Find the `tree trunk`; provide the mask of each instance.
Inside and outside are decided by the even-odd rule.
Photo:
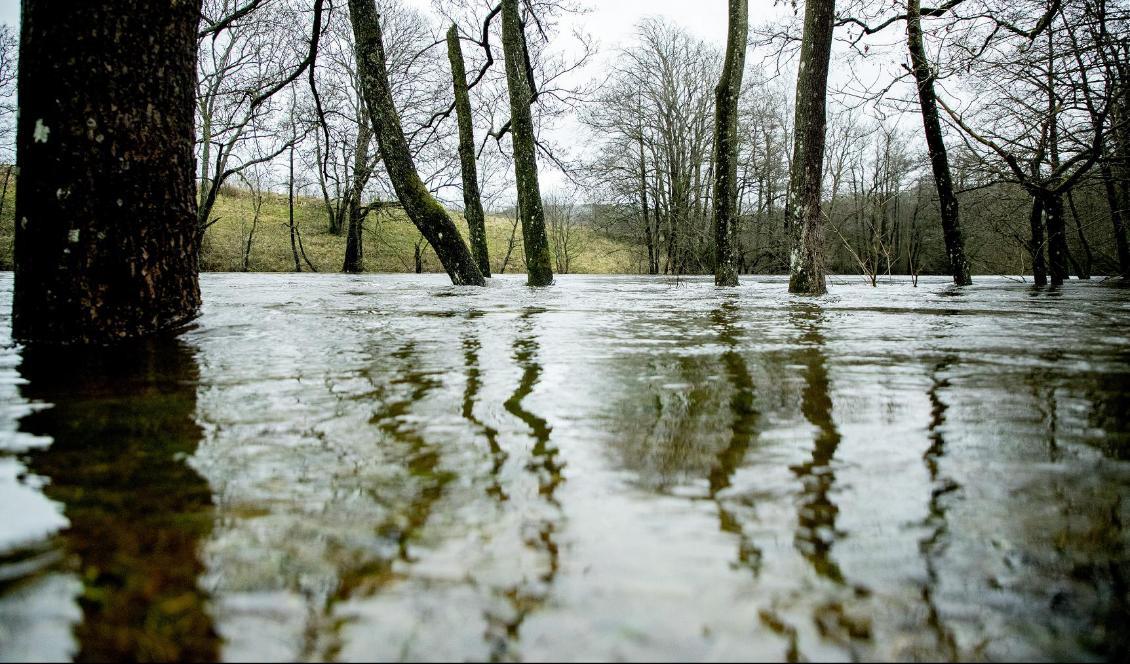
[[[1083,263],[1078,267],[1077,272],[1080,279],[1085,280],[1090,280],[1093,263],[1093,252],[1084,232],[1083,226],[1076,207],[1072,193],[1068,191],[1066,196],[1079,241],[1084,254]]]
[[[520,212],[517,206],[515,206],[514,215],[514,220],[511,233],[509,237],[506,252],[500,266],[499,273],[504,274],[507,268],[514,249],[516,245],[516,235],[520,220]]]
[[[1120,203],[1113,170],[1105,154],[1100,160],[1101,175],[1104,186],[1104,191],[1111,214],[1119,262],[1120,273],[1125,276],[1130,276],[1130,245],[1128,245],[1123,213],[1124,209]],[[1130,187],[1130,183],[1123,183],[1124,190]]]
[[[728,32],[724,66],[720,80],[715,89],[715,161],[713,186],[715,254],[715,286],[738,286],[738,278],[733,245],[737,235],[737,166],[739,141],[738,126],[738,104],[743,76],[748,32],[748,0],[728,0]]]
[[[292,144],[290,149],[289,162],[288,191],[288,214],[290,243],[294,264],[294,272],[302,272],[301,263],[297,246],[294,202],[294,148]]]
[[[180,326],[196,316],[200,302],[197,260],[194,125],[196,36],[201,0],[168,5],[137,0],[94,0],[69,4],[64,12],[54,1],[28,0],[23,3],[21,56],[19,61],[18,186],[15,220],[15,279],[13,335],[20,340],[60,343],[108,343]]]
[[[485,281],[474,260],[460,236],[457,228],[445,209],[432,197],[417,172],[389,88],[382,33],[374,0],[349,0],[350,17],[354,34],[357,60],[362,90],[385,167],[397,196],[409,218],[428,241],[454,284],[459,285],[484,285]]]
[[[921,22],[920,0],[908,0],[907,21],[908,46],[917,87],[924,132],[938,196],[943,235],[954,283],[958,285],[968,285],[972,283],[969,265],[965,253],[964,240],[960,225],[958,200],[954,188],[940,122],[934,86],[935,76],[925,51]]]
[[[1033,274],[1035,286],[1044,286],[1048,284],[1047,265],[1044,255],[1044,240],[1043,202],[1042,198],[1034,195],[1030,218],[1031,239],[1029,249],[1032,259]]]
[[[371,174],[368,146],[372,137],[368,114],[363,110],[358,113],[358,133],[354,156],[353,180],[349,191],[346,209],[348,218],[347,227],[346,247],[342,270],[346,273],[359,273],[363,271],[363,239],[362,234],[364,217],[362,200],[364,188]]]
[[[520,18],[518,0],[502,0],[502,37],[511,114],[511,131],[517,189],[519,201],[528,286],[545,286],[553,283],[553,277],[538,178],[535,140],[530,106],[533,93],[533,83],[528,76],[524,30]]]
[[[1068,252],[1066,226],[1063,211],[1062,195],[1056,191],[1044,194],[1043,209],[1047,232],[1050,281],[1052,285],[1059,285],[1069,278],[1068,263]]]
[[[485,226],[485,217],[482,205],[478,180],[471,106],[463,56],[456,26],[453,24],[447,34],[448,55],[452,71],[456,113],[459,135],[459,152],[463,187],[464,213],[469,229],[472,253],[480,270],[484,277],[491,277],[491,273]]]
[[[820,295],[826,292],[823,246],[823,221],[820,207],[823,159],[825,140],[827,79],[833,30],[834,0],[809,0],[805,7],[805,21],[796,96],[794,153],[790,175],[789,198],[789,226],[792,230],[789,293]]]

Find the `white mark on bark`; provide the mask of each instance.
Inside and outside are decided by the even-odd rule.
[[[50,130],[45,124],[44,126],[42,119],[37,119],[34,130],[33,135],[34,142],[39,143],[47,143],[48,141]]]
[[[20,224],[22,229],[26,229],[28,225],[28,220],[26,216],[25,216],[21,218]]]
[[[71,229],[68,234],[68,241],[73,244],[79,242],[80,234],[80,229]]]

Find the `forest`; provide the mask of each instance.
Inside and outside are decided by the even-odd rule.
[[[1128,258],[1122,211],[1127,208],[1126,106],[1127,10],[1121,3],[971,2],[921,9],[840,3],[833,24],[821,177],[822,252],[829,272],[875,281],[882,275],[950,274],[953,246],[961,245],[969,273],[1057,279],[1124,274]],[[423,234],[409,225],[370,125],[346,7],[319,14],[318,35],[311,33],[315,12],[304,3],[207,0],[196,40],[195,137],[198,242],[203,270],[442,271]],[[719,42],[708,41],[659,16],[640,19],[623,43],[601,49],[584,31],[587,8],[556,0],[523,8],[535,29],[524,44],[536,162],[552,179],[544,190],[547,239],[557,271],[699,274],[714,273],[717,252],[714,193],[718,158],[714,91],[726,57]],[[524,266],[524,248],[510,120],[499,13],[471,4],[443,5],[440,11],[388,2],[380,7],[389,91],[422,183],[459,221],[468,240],[483,217],[495,237],[476,251],[493,255],[494,270]],[[798,138],[795,77],[804,27],[801,8],[781,6],[747,28],[738,89],[731,216],[733,261],[740,275],[788,272],[790,174]],[[3,34],[0,73],[5,150],[11,159],[18,38],[9,25]],[[12,268],[15,181],[5,169],[0,220],[0,267]],[[277,206],[279,219],[259,225],[263,210]],[[325,250],[306,254],[309,242]]]
[[[1130,646],[1130,57],[1128,0],[708,0],[21,0],[0,0],[0,661],[1122,661]]]

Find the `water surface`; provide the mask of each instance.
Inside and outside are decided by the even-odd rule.
[[[442,276],[205,275],[203,316],[183,336],[96,354],[25,349],[10,343],[11,273],[0,278],[0,660],[53,659],[579,660],[1112,659],[1130,647],[1130,435],[1130,288],[1094,282],[1040,290],[1006,279],[985,278],[960,291],[935,278],[919,285],[838,283],[826,299],[791,297],[781,279],[745,279],[742,288],[717,291],[707,279],[563,276],[552,289],[528,290],[520,277],[497,277],[487,289],[450,287]]]

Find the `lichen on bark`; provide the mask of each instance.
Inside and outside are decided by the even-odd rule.
[[[716,113],[715,118],[714,228],[715,240],[715,285],[731,287],[739,285],[734,251],[737,237],[737,153],[739,141],[738,128],[738,102],[743,78],[748,30],[748,0],[729,0],[728,34],[723,71],[715,92]]]
[[[456,115],[459,137],[459,152],[463,187],[464,213],[469,229],[472,253],[478,266],[484,277],[491,277],[491,271],[486,237],[485,220],[478,181],[471,107],[463,55],[456,26],[453,24],[446,35],[448,54],[452,72]]]
[[[18,78],[20,110],[17,131],[19,182],[16,206],[15,273],[13,336],[31,342],[105,344],[143,336],[182,325],[196,316],[200,302],[197,261],[194,130],[196,35],[202,2],[153,3],[136,0],[94,0],[68,4],[64,12],[53,1],[29,0],[23,4],[21,53]]]
[[[805,6],[804,28],[796,92],[794,155],[790,172],[787,226],[791,232],[790,276],[789,291],[793,293],[818,295],[826,292],[826,286],[823,250],[823,224],[821,204],[822,174],[825,140],[827,79],[833,30],[835,0],[808,0]]]
[[[518,205],[521,217],[524,251],[527,270],[527,283],[532,286],[544,286],[553,283],[553,277],[538,178],[532,115],[530,108],[533,89],[527,75],[526,47],[518,0],[502,0],[502,36],[511,114],[511,131],[518,196]]]
[[[432,196],[418,174],[394,104],[387,76],[387,68],[379,16],[373,0],[348,0],[354,36],[358,70],[362,90],[384,165],[397,196],[407,215],[429,243],[454,285],[485,285],[485,280],[447,211]]]

